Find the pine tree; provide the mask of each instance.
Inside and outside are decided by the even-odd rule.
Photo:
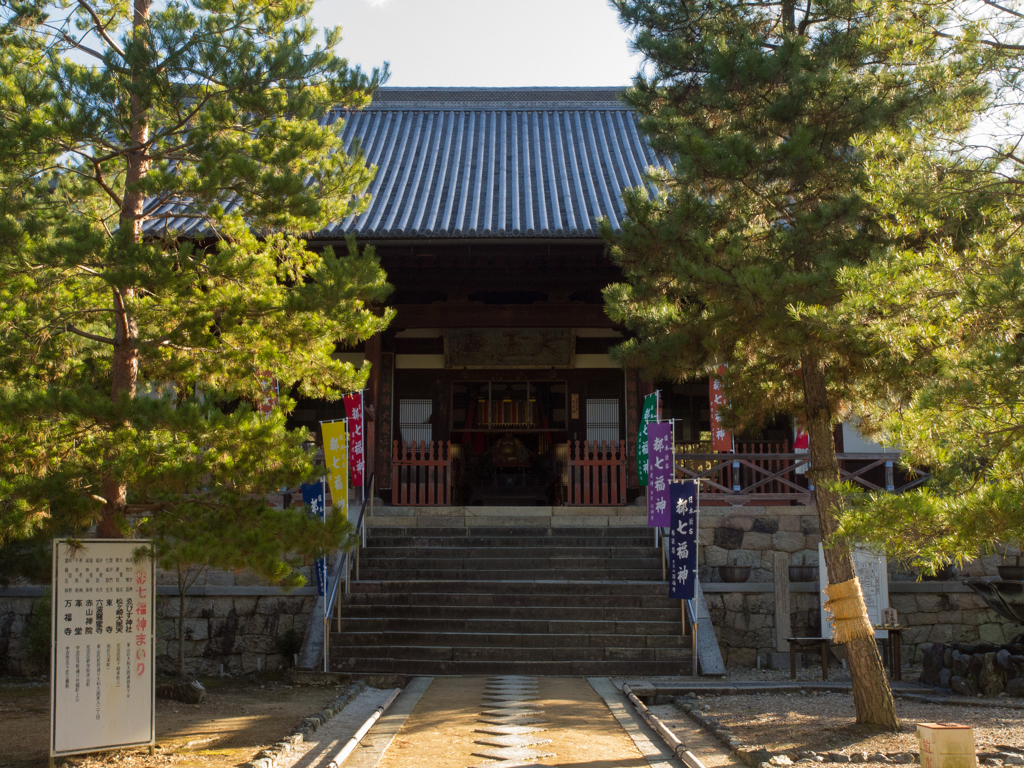
[[[880,257],[840,274],[843,300],[834,306],[818,308],[808,316],[839,331],[853,327],[876,343],[886,364],[864,384],[857,410],[864,418],[862,429],[903,450],[906,462],[930,470],[926,487],[899,495],[872,494],[856,500],[841,518],[843,534],[881,547],[890,555],[929,571],[994,552],[1020,551],[1024,538],[1024,406],[1019,398],[1024,384],[1024,267],[1020,209],[1024,164],[1019,157],[1023,17],[1016,5],[987,2],[981,6],[948,5],[955,23],[946,26],[960,38],[962,55],[975,59],[992,91],[982,104],[935,103],[921,132],[909,137],[885,131],[864,142],[870,181],[867,197],[878,212],[889,243]]]
[[[841,267],[867,263],[886,238],[863,194],[867,178],[859,142],[881,129],[911,130],[915,118],[934,100],[972,97],[955,68],[959,59],[941,64],[941,39],[929,34],[925,24],[907,21],[922,16],[933,22],[940,11],[881,2],[837,0],[807,3],[721,0],[615,0],[623,22],[635,31],[634,46],[647,60],[627,95],[653,148],[671,160],[671,170],[651,171],[656,197],[639,188],[623,194],[628,215],[619,234],[603,229],[627,282],[606,289],[607,312],[636,335],[617,350],[623,363],[658,378],[694,379],[725,363],[730,424],[754,428],[776,414],[796,413],[810,434],[810,468],[806,475],[814,487],[830,587],[856,581],[848,541],[835,536],[843,500],[836,487],[839,474],[832,429],[847,413],[854,386],[876,369],[873,341],[806,319],[801,308],[833,305],[842,295],[836,279]],[[893,700],[873,635],[866,631],[866,609],[859,595],[851,606],[859,631],[845,645],[852,678],[857,722],[897,729]]]
[[[302,236],[363,208],[372,169],[342,145],[338,109],[365,106],[387,69],[366,75],[336,54],[341,32],[328,29],[319,44],[308,1],[179,0],[167,4],[28,0],[0,8],[0,332],[1,545],[36,535],[79,534],[96,523],[99,536],[152,535],[159,561],[250,568],[275,583],[294,584],[296,564],[334,549],[346,536],[342,518],[325,524],[267,508],[265,495],[315,475],[304,432],[284,429],[291,394],[331,399],[361,386],[369,372],[331,358],[338,343],[354,344],[387,326],[391,314],[374,308],[390,291],[372,250],[312,253]],[[272,377],[282,383],[282,408],[265,418],[253,406]]]

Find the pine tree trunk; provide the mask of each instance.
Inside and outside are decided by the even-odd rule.
[[[144,194],[135,187],[146,175],[151,162],[147,144],[149,136],[149,118],[144,104],[137,94],[131,97],[130,148],[126,156],[126,169],[118,232],[124,245],[141,242],[142,215],[145,201]],[[126,397],[133,400],[136,393],[139,359],[138,343],[139,333],[136,320],[132,314],[130,304],[136,291],[132,285],[115,285],[112,289],[114,316],[111,398],[116,403]],[[101,519],[97,526],[97,535],[102,538],[121,538],[121,532],[117,524],[117,517],[124,512],[127,502],[127,486],[117,478],[104,476],[101,481],[102,494],[105,501]],[[135,0],[133,24],[134,36],[138,41],[148,24],[152,0]],[[136,73],[132,78],[134,84],[140,80]]]
[[[848,542],[840,541],[829,547],[827,543],[837,528],[836,517],[843,503],[842,496],[827,485],[840,479],[833,432],[833,419],[830,411],[824,374],[820,360],[813,354],[805,353],[801,360],[811,468],[805,474],[814,485],[814,496],[817,507],[829,584],[837,584],[856,578]],[[893,697],[874,636],[852,640],[844,645],[851,676],[857,723],[875,725],[893,731],[899,730]],[[861,600],[861,611],[866,617],[866,607]],[[823,634],[828,627],[822,627]]]

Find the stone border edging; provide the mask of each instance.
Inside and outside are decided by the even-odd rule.
[[[730,728],[721,724],[716,718],[706,715],[692,702],[686,700],[691,696],[675,696],[672,704],[692,719],[695,723],[728,748],[742,761],[753,768],[773,768],[790,765],[801,759],[810,758],[812,762],[851,763],[882,762],[897,764],[909,764],[918,762],[919,754],[915,752],[871,753],[857,752],[847,755],[838,752],[818,753],[808,750],[786,750],[775,752],[743,743],[735,736]],[[1024,764],[1024,757],[1011,753],[977,752],[978,763],[987,758],[997,758],[1007,764]],[[902,694],[896,694],[896,698],[900,698],[934,704],[961,703],[951,699],[948,703],[932,697]],[[986,702],[974,702],[967,700],[962,704],[997,706]],[[1018,759],[1006,759],[1012,755]]]
[[[314,714],[303,718],[298,728],[290,735],[281,741],[259,752],[251,761],[241,764],[241,768],[277,768],[282,758],[288,755],[295,748],[341,711],[344,707],[367,687],[364,681],[359,681],[350,685],[344,693],[325,708]]]
[[[995,702],[987,700],[978,700],[960,696],[939,695],[935,696],[930,696],[918,694],[900,693],[896,697],[913,701],[943,706],[947,705],[986,708],[1003,708],[1024,710],[1024,704],[1011,700],[1003,702]]]

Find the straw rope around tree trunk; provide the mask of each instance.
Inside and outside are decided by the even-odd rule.
[[[824,590],[829,599],[824,603],[824,608],[831,613],[830,621],[833,627],[833,640],[841,645],[858,638],[874,637],[874,631],[867,616],[866,607],[858,578],[854,578],[840,583],[827,585]]]

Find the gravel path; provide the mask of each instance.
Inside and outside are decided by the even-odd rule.
[[[281,768],[326,768],[335,754],[341,749],[363,724],[388,697],[393,689],[384,690],[372,688],[366,688],[340,712],[295,749],[280,764]]]

